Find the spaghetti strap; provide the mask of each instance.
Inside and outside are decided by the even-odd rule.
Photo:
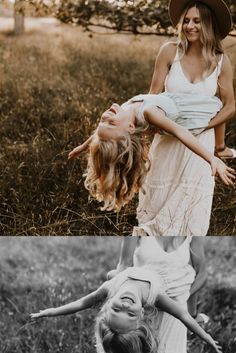
[[[222,53],[219,61],[217,66],[219,67],[219,74],[222,68],[223,63],[224,53]]]

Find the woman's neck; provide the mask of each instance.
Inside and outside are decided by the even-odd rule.
[[[188,48],[186,54],[189,55],[194,56],[198,56],[196,57],[202,56],[202,50],[203,48],[201,43],[200,42],[196,42],[194,43],[189,43]]]
[[[157,241],[164,251],[169,252],[174,250],[180,246],[185,240],[185,237],[178,237],[181,239],[175,239],[175,237],[156,237],[156,241]]]

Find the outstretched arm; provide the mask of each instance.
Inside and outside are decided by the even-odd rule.
[[[84,151],[88,148],[90,143],[91,143],[93,136],[92,134],[84,143],[80,145],[75,148],[68,154],[68,158],[69,160],[72,159],[76,158],[80,153]]]
[[[195,333],[207,343],[213,347],[217,353],[222,353],[221,348],[213,338],[201,328],[198,324],[191,316],[188,312],[188,311],[184,309],[174,301],[171,299],[165,294],[159,294],[156,301],[156,306],[162,310],[166,312],[183,322],[184,325],[193,332]]]
[[[107,295],[106,282],[95,291],[80,299],[65,305],[59,307],[53,308],[49,308],[44,310],[40,310],[38,313],[34,313],[30,314],[31,318],[36,318],[47,317],[63,315],[71,314],[91,307],[101,301],[105,299]]]
[[[214,154],[210,152],[203,146],[200,143],[188,130],[172,121],[165,116],[164,112],[154,106],[148,106],[144,112],[145,119],[151,124],[157,127],[162,129],[178,138],[182,143],[192,151],[207,161],[211,166],[212,171],[212,175],[218,174],[222,181],[227,185],[232,185],[235,178],[234,174],[234,169],[230,168],[222,161],[218,158],[214,156]]]

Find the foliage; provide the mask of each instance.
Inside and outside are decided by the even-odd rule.
[[[100,25],[114,30],[120,32],[120,31],[124,32],[130,31],[135,34],[139,33],[143,29],[151,29],[153,33],[158,33],[160,34],[166,32],[170,25],[167,9],[167,0],[161,1],[152,0],[148,1],[142,0],[135,1],[125,0],[120,1],[94,0],[62,0],[57,11],[57,18],[64,22],[80,25],[87,29],[92,25]]]
[[[87,30],[91,30],[91,26],[99,26],[111,29],[118,32],[131,32],[135,34],[142,33],[169,34],[173,32],[168,14],[168,0],[114,0],[61,0],[56,13],[57,18],[61,21],[67,23],[71,23],[79,25],[83,27]],[[230,7],[234,22],[236,24],[236,6],[234,0],[228,0],[227,2]]]
[[[24,15],[27,16],[39,17],[48,16],[52,16],[55,14],[57,5],[57,0],[15,0],[14,7],[14,9],[15,13],[19,13]],[[8,0],[2,0],[2,3],[4,7],[11,7],[14,5]]]
[[[96,26],[110,29],[116,32],[120,32],[124,33],[131,32],[135,34],[173,34],[174,29],[172,28],[168,14],[168,4],[169,0],[59,0],[16,0],[15,11],[33,16],[44,16],[53,15],[62,22],[82,26],[85,30],[90,31]],[[234,28],[236,28],[236,7],[235,0],[225,0],[229,7],[233,17]],[[8,0],[2,0],[6,3]]]

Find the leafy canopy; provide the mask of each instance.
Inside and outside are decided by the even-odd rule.
[[[16,2],[19,6],[34,8],[34,14],[39,16],[46,15],[53,15],[62,22],[81,26],[86,30],[92,30],[93,27],[97,26],[113,30],[115,32],[131,32],[135,34],[141,33],[144,34],[172,34],[173,30],[168,15],[168,6],[169,0],[17,0]],[[234,29],[236,29],[236,4],[235,0],[225,0],[229,7],[233,17]]]

